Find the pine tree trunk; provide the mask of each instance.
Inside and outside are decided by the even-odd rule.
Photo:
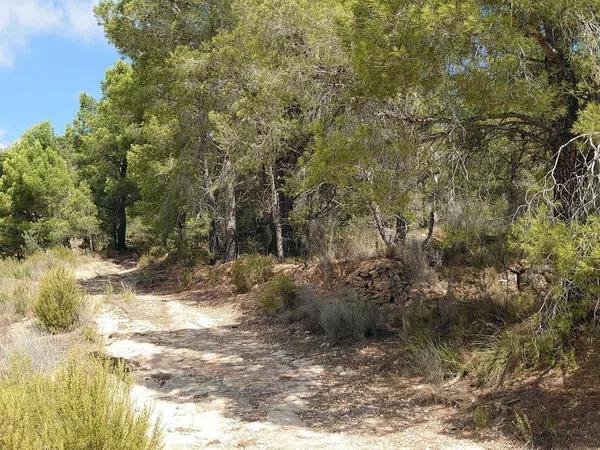
[[[544,53],[549,83],[557,88],[557,91],[562,93],[560,99],[563,103],[564,113],[558,116],[550,125],[549,147],[555,156],[553,176],[555,181],[553,196],[555,204],[553,213],[556,218],[566,221],[575,220],[579,213],[578,182],[577,177],[582,174],[585,169],[585,159],[581,155],[575,143],[571,142],[574,137],[572,129],[577,119],[578,112],[581,105],[577,95],[578,76],[569,59],[565,57],[566,51],[558,47],[562,31],[544,24],[544,34],[540,31],[536,36],[541,48]]]
[[[126,196],[122,196],[118,201],[117,212],[117,224],[115,248],[118,250],[124,250],[127,248],[126,243],[127,219],[126,214]],[[126,155],[120,162],[119,171],[119,176],[121,180],[127,179],[128,165],[128,160]]]
[[[408,234],[409,227],[409,223],[407,219],[401,215],[398,215],[396,219],[396,230],[394,240],[394,244],[398,244],[406,242]]]
[[[422,246],[424,247],[428,246],[432,239],[434,230],[436,217],[435,213],[435,209],[432,208],[431,212],[430,213],[428,224],[428,233],[425,240],[423,241]]]
[[[578,188],[578,176],[583,175],[585,168],[585,161],[575,143],[568,143],[573,137],[569,131],[568,133],[562,133],[552,139],[551,142],[553,149],[557,154],[555,163],[554,176],[555,183],[553,197],[555,202],[554,213],[555,218],[568,221],[577,219],[581,214],[579,210],[580,202]]]
[[[116,241],[115,246],[116,250],[126,250],[126,236],[127,222],[125,202],[123,198],[119,203],[118,212],[118,220],[116,236]]]
[[[281,223],[279,194],[277,190],[274,170],[273,165],[269,165],[268,170],[271,192],[271,208],[276,240],[277,257],[280,262],[282,262],[284,258],[283,235]]]
[[[208,234],[208,238],[209,252],[213,255],[217,255],[219,251],[219,239],[217,225],[217,221],[215,217],[213,212],[209,226]],[[209,204],[213,211],[216,210],[216,199],[213,191],[210,185],[210,181],[209,164],[207,159],[205,155],[204,160],[204,185],[208,198]]]
[[[226,197],[227,207],[225,222],[225,246],[224,261],[231,261],[236,259],[238,255],[237,234],[236,208],[235,181],[235,175],[231,161],[228,157],[226,157],[224,167],[226,182]]]
[[[394,243],[388,232],[386,222],[383,216],[379,207],[375,202],[371,202],[370,208],[373,215],[375,221],[376,227],[381,237],[388,249],[393,247]]]

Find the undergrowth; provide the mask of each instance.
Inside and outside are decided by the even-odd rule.
[[[285,275],[278,275],[268,283],[258,297],[258,301],[268,314],[282,313],[293,308],[296,297],[296,288],[292,279]]]
[[[248,292],[253,286],[267,281],[273,276],[274,261],[272,257],[260,255],[244,255],[235,261],[232,266],[231,273],[231,278],[237,292],[240,293]]]
[[[33,302],[37,295],[39,278],[46,272],[57,267],[71,267],[76,260],[70,249],[57,247],[44,252],[37,252],[24,259],[8,258],[0,260],[0,323],[10,323],[30,315],[33,311]]]
[[[292,307],[284,311],[284,318],[291,322],[301,322],[311,331],[325,334],[329,340],[336,344],[354,341],[376,336],[385,329],[385,315],[380,308],[355,294],[350,291],[326,294],[317,292],[311,289],[304,288],[298,290]]]
[[[77,360],[72,358],[50,373],[32,371],[27,360],[15,359],[8,372],[0,376],[0,448],[10,450],[62,449],[151,450],[162,448],[160,431],[157,425],[153,424],[148,409],[136,413],[129,395],[130,381],[121,367],[111,372],[107,366],[97,361],[89,359]]]

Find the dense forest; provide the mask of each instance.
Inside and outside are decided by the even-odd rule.
[[[483,241],[506,241],[516,221],[520,225],[511,242],[529,252],[545,253],[561,247],[554,239],[594,232],[597,197],[600,70],[597,15],[599,7],[595,1],[501,2],[305,1],[171,1],[102,1],[95,10],[108,38],[124,56],[106,73],[100,100],[82,94],[79,111],[64,136],[55,136],[48,122],[34,127],[2,155],[0,249],[4,255],[22,255],[35,246],[46,247],[74,236],[112,248],[163,249],[209,260],[230,260],[245,252],[273,253],[279,258],[318,255],[351,238],[351,234],[376,229],[382,245],[391,250],[413,231],[423,229],[429,246],[434,225],[443,223],[444,247],[473,253]],[[596,250],[574,246],[572,256],[560,251],[556,258],[592,256]],[[550,233],[537,236],[540,227]]]
[[[376,256],[401,260],[417,253],[428,269],[444,274],[456,267],[491,268],[520,275],[530,267],[543,267],[548,285],[544,293],[494,330],[498,350],[485,361],[504,359],[504,371],[511,371],[510,358],[521,358],[524,365],[557,364],[577,352],[577,336],[593,334],[600,303],[600,9],[599,0],[320,0],[101,0],[95,10],[98,21],[122,57],[105,75],[100,99],[82,93],[78,112],[63,135],[56,135],[48,121],[35,126],[0,155],[0,256],[21,258],[71,241],[94,251],[135,251],[138,255],[171,256],[184,265],[228,263],[248,254],[271,255],[279,261],[316,260],[342,261]]]

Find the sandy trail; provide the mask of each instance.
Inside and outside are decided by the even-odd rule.
[[[310,400],[322,387],[322,375],[331,370],[285,347],[265,342],[258,333],[239,326],[244,319],[242,312],[230,304],[220,307],[211,307],[173,295],[138,295],[123,305],[106,304],[97,320],[99,330],[106,340],[107,350],[111,355],[132,361],[136,365],[133,395],[138,405],[151,405],[156,416],[160,416],[165,432],[165,445],[169,449],[223,448],[296,449],[318,448],[322,449],[477,448],[503,448],[509,444],[496,442],[481,444],[444,433],[442,424],[434,419],[423,421],[383,436],[373,434],[326,431],[312,427],[302,421],[302,415],[309,408],[317,408]],[[111,263],[97,261],[91,266],[82,268],[78,273],[92,295],[100,295],[109,277],[127,275],[127,269]]]

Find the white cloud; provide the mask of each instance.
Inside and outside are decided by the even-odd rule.
[[[7,130],[3,129],[0,128],[0,150],[4,149],[10,146],[10,144],[3,141],[4,138],[7,133]]]
[[[98,25],[93,13],[93,7],[97,0],[0,0],[0,66],[11,66],[14,62],[20,51],[24,49],[32,38],[45,35],[57,35],[86,40],[92,40],[102,36],[102,31]]]

